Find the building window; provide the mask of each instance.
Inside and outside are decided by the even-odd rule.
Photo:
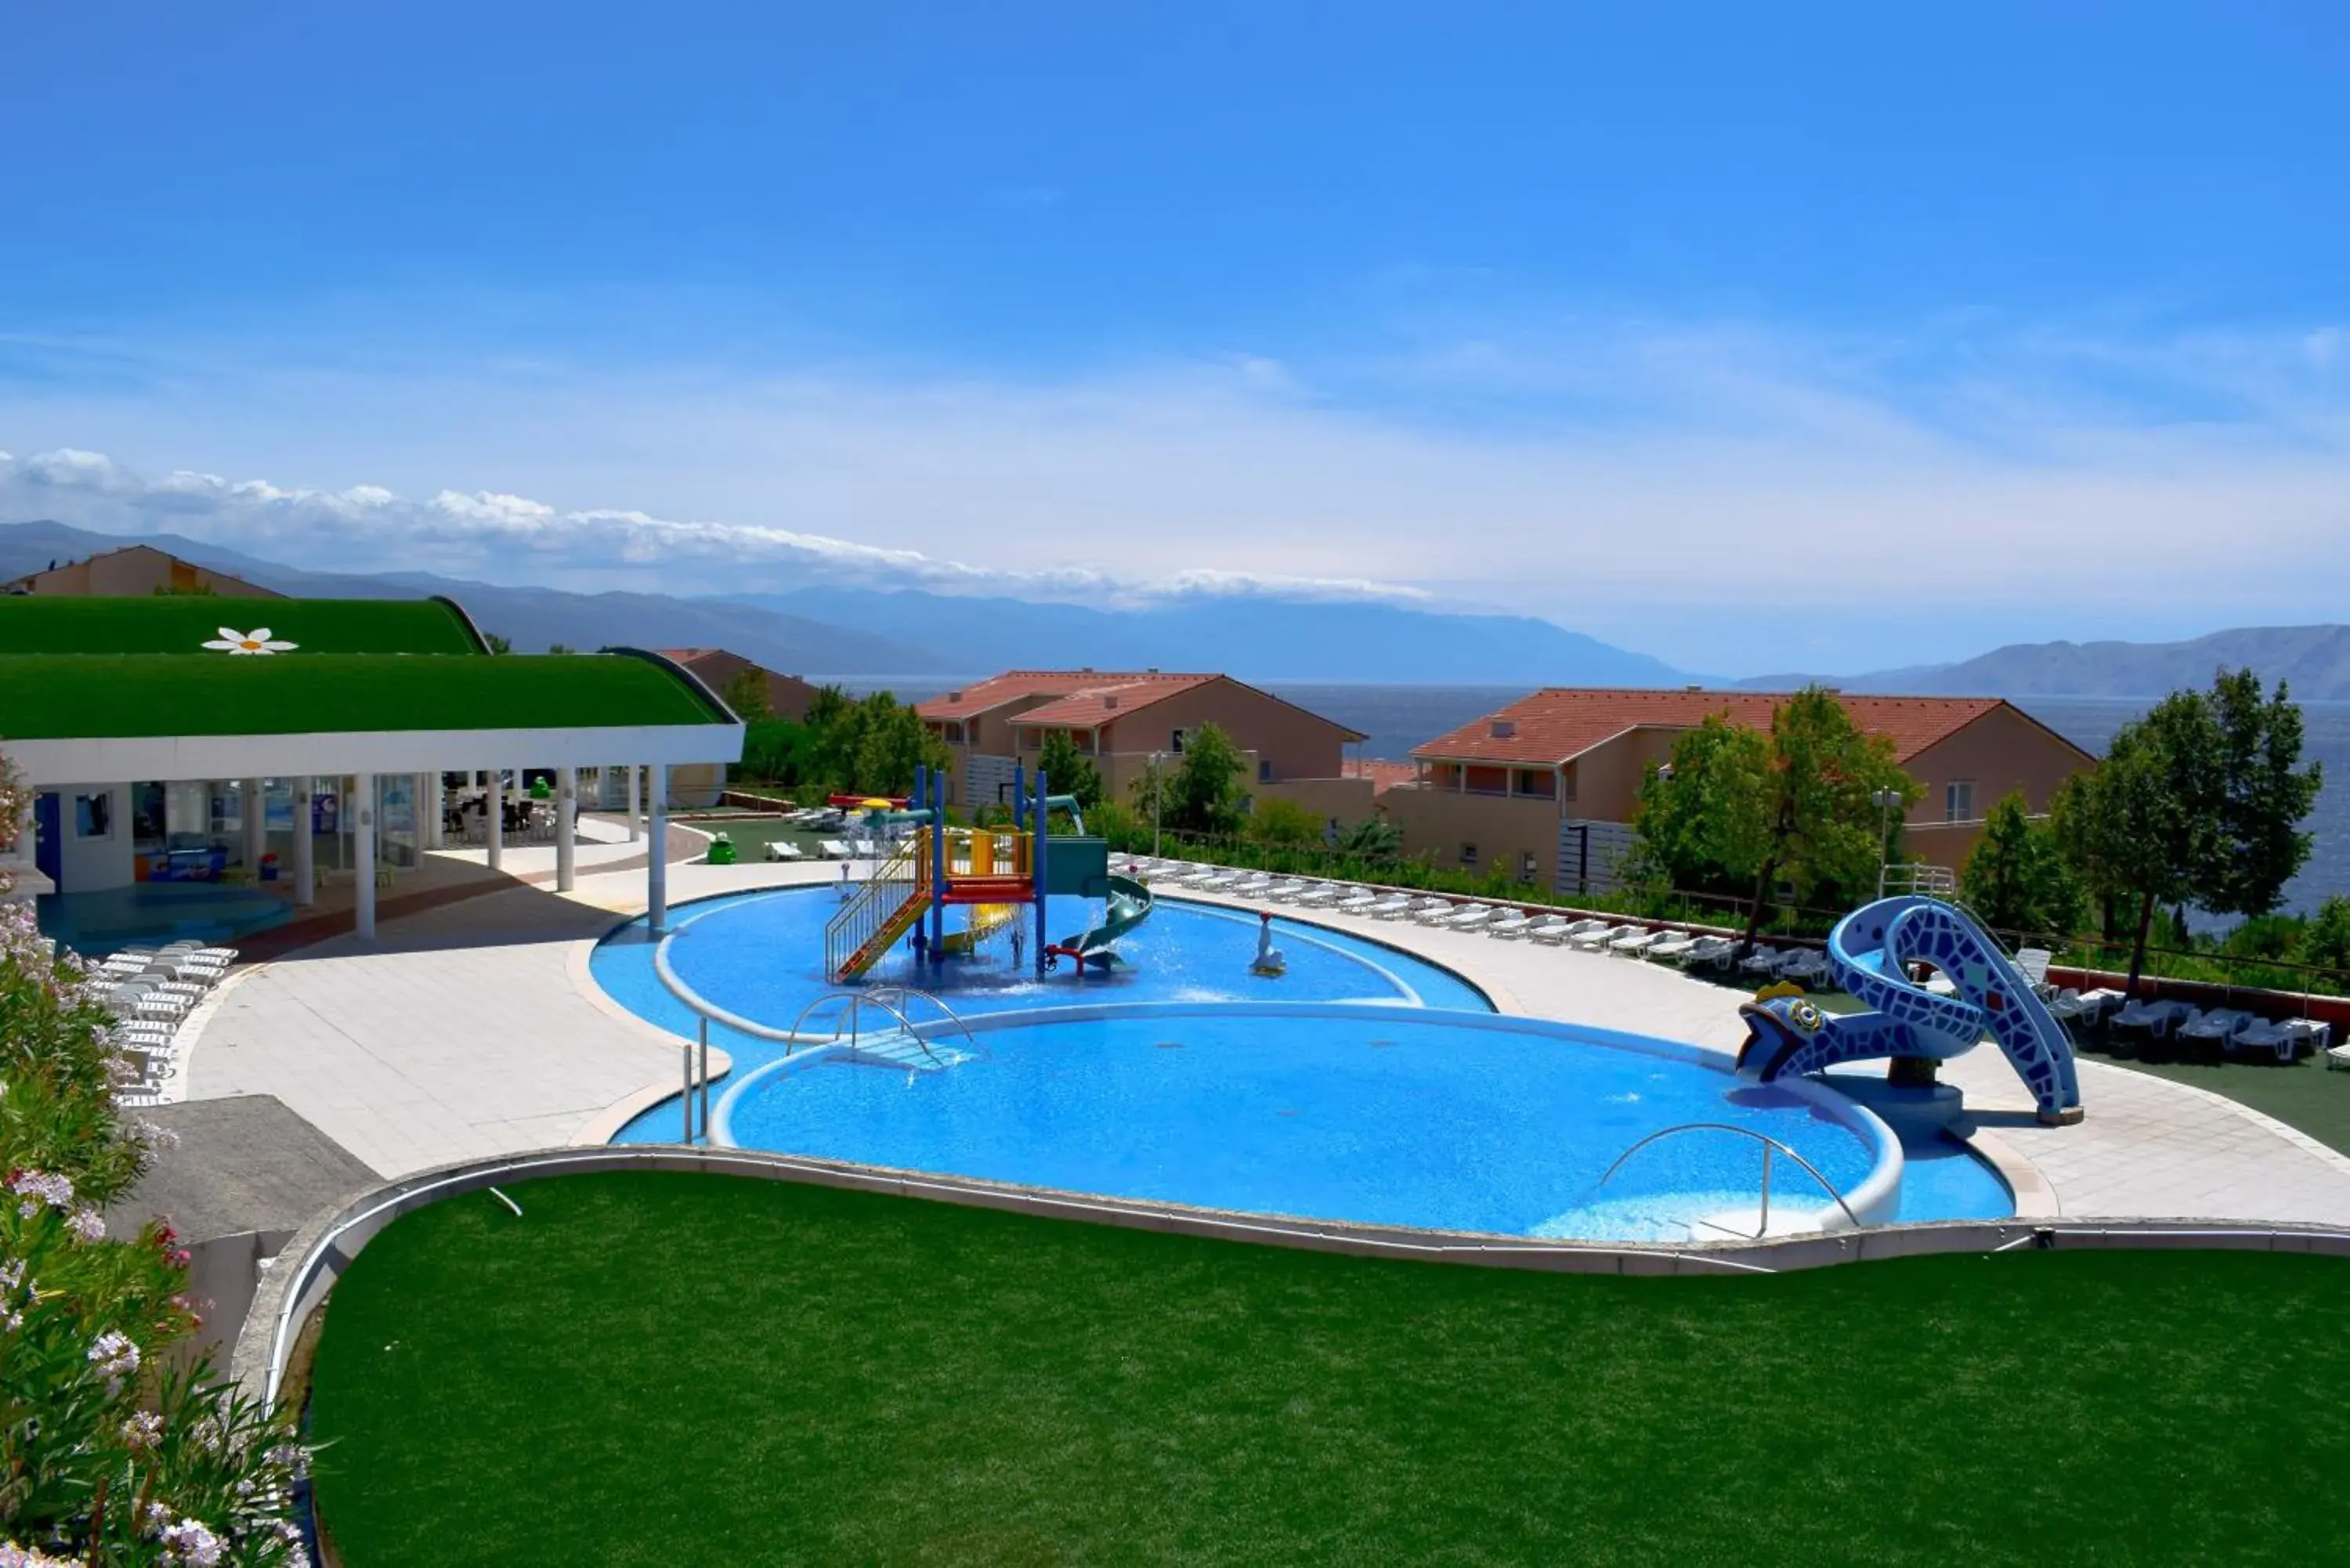
[[[1471,765],[1466,770],[1465,786],[1468,793],[1492,794],[1507,794],[1509,788],[1509,770],[1497,766]]]
[[[1258,765],[1258,782],[1263,783],[1270,783],[1274,781],[1274,763],[1268,759],[1261,759]]]
[[[1180,729],[1171,730],[1169,749],[1173,754],[1181,755],[1184,750],[1185,730]]]
[[[78,794],[75,798],[75,822],[77,837],[87,839],[104,839],[111,836],[111,798],[109,794],[103,793],[95,794]]]
[[[1538,865],[1535,855],[1531,852],[1521,852],[1518,881],[1532,884],[1537,879]]]
[[[1945,785],[1946,821],[1954,823],[1975,820],[1972,800],[1972,781],[1952,781]]]
[[[1514,774],[1514,793],[1521,796],[1545,798],[1555,798],[1557,774],[1547,769],[1518,769]]]
[[[943,726],[944,733],[942,738],[948,744],[960,745],[965,741],[962,723],[951,722]]]
[[[1473,843],[1462,843],[1460,851],[1460,863],[1463,867],[1473,867],[1478,863],[1478,846]]]

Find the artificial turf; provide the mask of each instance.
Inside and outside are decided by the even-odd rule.
[[[1625,1279],[1370,1261],[1119,1230],[742,1178],[618,1173],[512,1186],[522,1217],[478,1193],[403,1217],[363,1251],[331,1299],[317,1358],[312,1413],[322,1516],[348,1568],[611,1563],[2189,1563],[2338,1560],[2350,1535],[2348,1262],[2279,1253],[2074,1251],[1930,1258],[1767,1277]]]

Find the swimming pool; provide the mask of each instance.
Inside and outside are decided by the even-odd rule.
[[[713,1023],[710,1038],[734,1057],[710,1128],[715,1142],[1092,1195],[1304,1219],[1562,1239],[1690,1241],[1756,1231],[1762,1136],[1801,1155],[1865,1223],[1982,1210],[1999,1181],[1966,1151],[1902,1201],[1902,1146],[1872,1113],[1813,1083],[1751,1085],[1696,1047],[1498,1013],[1481,991],[1440,965],[1347,932],[1280,919],[1274,929],[1290,967],[1279,980],[1250,974],[1258,921],[1241,912],[1162,898],[1149,922],[1122,943],[1128,961],[1106,976],[1015,971],[1007,953],[926,969],[901,949],[875,971],[876,981],[921,985],[943,997],[962,1021],[918,1028],[926,1042],[889,1061],[828,1044],[793,1048]],[[827,987],[817,957],[837,892],[822,887],[731,896],[680,909],[665,954],[676,980],[713,1005],[771,1029],[786,1030]],[[640,921],[602,942],[590,960],[595,980],[625,1006],[677,1034],[691,1035],[696,1015],[661,983]],[[1771,1187],[1773,1232],[1845,1222],[1829,1194],[1783,1155]],[[674,1141],[681,1116],[674,1098],[630,1122],[619,1141]],[[1085,900],[1054,900],[1053,932],[1087,924]],[[1674,1133],[1624,1157],[1646,1137],[1694,1122],[1735,1128]]]

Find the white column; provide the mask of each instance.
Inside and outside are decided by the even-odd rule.
[[[419,856],[433,847],[433,832],[438,821],[438,774],[420,773],[413,775],[411,785],[414,846]]]
[[[357,813],[353,819],[353,857],[355,935],[361,940],[373,941],[376,932],[376,807],[374,774],[360,774],[353,777],[349,807]]]
[[[627,803],[628,841],[638,842],[640,831],[639,814],[641,809],[639,785],[639,766],[632,763],[627,767]]]
[[[486,774],[487,784],[485,820],[488,868],[494,871],[501,869],[503,857],[503,822],[504,793],[500,772],[494,767]]]
[[[241,802],[244,862],[257,881],[261,867],[261,858],[266,848],[265,813],[263,781],[257,778],[248,778],[241,782]]]
[[[648,925],[657,934],[667,928],[666,846],[668,773],[667,763],[658,763],[650,765],[650,799],[648,805]]]
[[[316,903],[316,878],[312,827],[315,777],[304,776],[293,780],[293,840],[292,844],[294,903],[306,908]]]
[[[576,767],[565,764],[557,772],[556,886],[557,892],[569,892],[574,889],[576,879],[576,856],[575,847],[577,788],[577,773]]]

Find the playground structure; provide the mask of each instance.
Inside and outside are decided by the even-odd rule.
[[[2030,982],[1991,935],[1961,908],[1938,898],[1903,894],[1879,898],[1846,915],[1832,930],[1826,949],[1836,984],[1870,1010],[1833,1015],[1801,996],[1766,996],[1741,1005],[1751,1032],[1738,1056],[1739,1070],[1762,1081],[1814,1073],[1838,1063],[1891,1057],[1895,1076],[1960,1055],[1991,1033],[2035,1098],[2039,1121],[2051,1125],[2076,1122],[2084,1116],[2071,1041]],[[1923,961],[1941,972],[1956,994],[1940,994],[1909,977],[1908,965]]]
[[[945,774],[918,768],[914,788],[902,808],[871,805],[865,819],[874,834],[910,827],[909,836],[848,897],[826,927],[826,978],[835,984],[861,978],[901,940],[909,940],[920,961],[933,964],[974,954],[991,938],[1008,931],[1017,945],[1022,923],[1033,914],[1035,962],[1040,978],[1066,957],[1082,972],[1088,962],[1106,969],[1117,960],[1117,940],[1150,916],[1153,897],[1139,881],[1109,874],[1107,840],[1087,835],[1075,798],[1049,795],[1045,774],[1039,769],[1032,794],[1023,770],[1015,770],[1011,828],[950,828],[945,822]],[[1045,929],[1047,898],[1057,895],[1104,899],[1107,910],[1101,922],[1056,944]],[[1076,833],[1055,839],[1049,829],[1054,811],[1068,814]],[[947,929],[947,911],[957,907],[970,910],[961,929]]]

